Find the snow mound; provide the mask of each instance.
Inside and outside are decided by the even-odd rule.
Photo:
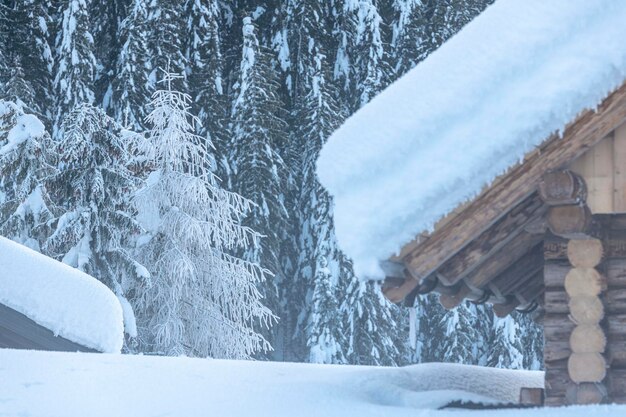
[[[0,303],[5,305],[21,313],[60,336],[84,346],[105,352],[116,353],[120,352],[123,342],[123,326],[122,309],[116,296],[104,285],[92,277],[78,270],[54,260],[5,238],[0,236]]]
[[[471,198],[554,132],[561,130],[584,109],[594,108],[626,79],[626,2],[610,0],[498,0],[428,58],[361,109],[333,134],[323,149],[318,162],[318,176],[334,197],[336,230],[341,247],[354,261],[357,274],[363,278],[383,278],[378,261],[387,258],[420,233],[431,229],[436,222],[460,204]]]
[[[185,358],[0,350],[0,414],[54,417],[133,417],[154,416],[187,417],[224,416],[233,417],[268,416],[276,417],[417,416],[436,416],[451,413],[437,410],[453,401],[502,402],[517,401],[520,387],[543,387],[543,372],[517,371],[448,364],[425,364],[401,368],[319,365],[269,362],[211,360]],[[528,410],[523,410],[525,417],[534,415]],[[481,411],[472,413],[477,417],[483,415]],[[466,413],[456,410],[457,417]]]

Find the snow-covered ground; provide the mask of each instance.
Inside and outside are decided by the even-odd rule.
[[[437,221],[464,201],[471,198],[555,131],[561,130],[583,110],[595,108],[608,93],[622,84],[626,78],[626,24],[626,2],[613,0],[498,0],[415,68],[398,80],[351,117],[329,139],[318,159],[318,176],[334,198],[336,231],[340,246],[354,261],[357,275],[363,278],[384,278],[377,262],[389,257],[421,232],[430,229]]]
[[[231,361],[122,355],[0,350],[0,416],[61,417],[207,417],[276,417],[423,416],[539,416],[626,416],[626,406],[577,407],[560,410],[500,410],[496,411],[436,410],[441,406],[458,399],[507,401],[516,399],[521,386],[542,386],[544,375],[540,372],[502,370],[447,364],[424,364],[401,368],[386,368],[238,361]]]
[[[20,312],[39,324],[51,330],[56,334],[87,347],[107,352],[118,352],[122,349],[124,328],[122,308],[116,296],[103,284],[94,278],[78,270],[0,236],[0,303]]]

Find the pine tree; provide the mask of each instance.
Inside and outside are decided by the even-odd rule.
[[[174,80],[175,88],[181,91],[189,91],[186,77],[188,66],[187,58],[185,56],[187,33],[187,22],[185,18],[185,2],[180,0],[151,0],[147,7],[147,36],[149,55],[151,66],[150,79],[150,91],[154,88],[160,68],[168,68],[171,72],[184,75]]]
[[[281,118],[283,107],[277,92],[278,84],[268,53],[260,47],[251,18],[244,18],[243,34],[244,38],[241,65],[236,89],[237,94],[233,104],[232,117],[231,165],[232,189],[253,202],[255,206],[245,220],[245,224],[265,236],[260,246],[247,248],[244,258],[252,262],[259,263],[274,274],[273,279],[266,280],[260,289],[271,311],[279,311],[277,285],[283,278],[279,256],[282,233],[281,228],[285,228],[287,215],[282,196],[285,177],[285,169],[283,161],[276,149],[284,144],[286,136],[286,124]]]
[[[48,1],[23,0],[15,2],[11,7],[1,6],[3,11],[0,15],[0,28],[6,24],[6,30],[0,30],[6,37],[0,43],[0,86],[3,78],[6,86],[0,90],[2,97],[21,104],[24,109],[37,115],[45,124],[49,119],[51,103],[50,91],[51,87],[52,56],[48,40],[48,25],[50,21],[48,11],[51,7]],[[2,71],[3,63],[6,65]]]
[[[377,0],[343,0],[341,11],[335,12],[341,14],[341,18],[338,22],[338,27],[335,31],[339,40],[339,45],[335,67],[335,77],[344,84],[344,90],[351,100],[347,103],[352,112],[364,105],[387,85],[391,69],[387,62],[386,52],[383,43],[382,27],[383,23],[377,7]]]
[[[111,98],[113,92],[112,81],[115,71],[118,52],[121,48],[119,35],[121,23],[127,17],[127,11],[132,0],[108,0],[106,1],[96,1],[91,3],[89,13],[91,22],[90,26],[94,41],[94,55],[98,64],[96,68],[96,73],[94,79],[94,87],[95,99],[97,103],[101,103],[105,109],[109,109]]]
[[[32,248],[36,250],[40,249],[39,240],[35,230],[37,226],[45,222],[51,217],[46,202],[45,190],[41,185],[45,178],[54,171],[44,158],[43,148],[49,144],[49,137],[42,122],[35,116],[31,114],[25,114],[20,106],[14,103],[0,100],[0,234]]]
[[[393,59],[392,60],[394,78],[401,76],[420,62],[431,52],[430,48],[428,27],[428,20],[426,14],[426,6],[424,2],[420,0],[394,0],[394,8],[397,14],[393,24],[393,34],[391,43]]]
[[[130,136],[122,131],[121,127],[100,109],[87,104],[78,105],[65,119],[60,134],[60,139],[47,151],[58,167],[57,172],[46,179],[45,183],[51,202],[51,207],[55,217],[52,222],[54,229],[47,238],[42,248],[45,253],[85,272],[100,280],[120,297],[124,297],[127,291],[149,277],[145,268],[134,259],[130,250],[133,244],[132,238],[138,235],[141,229],[134,218],[130,202],[133,191],[137,188],[138,181],[131,169],[135,162],[131,154]]]
[[[142,349],[169,354],[180,354],[226,358],[247,358],[256,353],[270,348],[269,343],[255,330],[264,325],[269,325],[272,320],[271,312],[261,304],[261,295],[257,289],[267,272],[254,263],[238,258],[230,254],[256,242],[260,235],[240,223],[252,207],[252,203],[238,195],[221,189],[213,172],[206,141],[193,133],[195,119],[188,114],[191,98],[187,95],[172,90],[172,83],[177,76],[166,72],[164,80],[166,88],[154,94],[148,121],[152,126],[146,145],[147,158],[154,169],[143,188],[136,195],[139,217],[148,234],[140,241],[141,259],[149,266],[153,284],[139,287],[134,302],[137,309]]]
[[[524,365],[523,360],[524,354],[520,339],[520,335],[521,330],[518,324],[510,315],[505,318],[496,318],[493,322],[494,333],[487,359],[486,366],[511,369],[523,369]]]
[[[55,100],[55,107],[53,125],[53,139],[58,140],[63,119],[76,105],[83,103],[92,104],[94,100],[93,84],[96,72],[96,62],[93,52],[94,42],[90,32],[89,9],[92,0],[65,0],[62,4],[62,18],[56,41],[56,71],[54,80]]]
[[[116,121],[135,131],[141,131],[145,128],[144,121],[147,115],[145,106],[150,96],[149,92],[151,65],[148,53],[147,36],[148,12],[146,0],[134,0],[128,16],[120,23],[119,36],[121,48],[117,57],[115,77],[112,81],[112,91],[110,104],[108,99],[104,100],[105,108],[111,107],[111,112]]]
[[[441,350],[443,353],[442,361],[447,362],[467,364],[477,364],[481,353],[477,349],[481,339],[476,326],[476,312],[474,307],[469,302],[465,301],[455,308],[446,313],[441,323],[445,328]]]
[[[219,30],[219,6],[215,0],[207,2],[199,0],[189,0],[188,5],[188,24],[190,31],[186,55],[189,63],[188,72],[189,83],[193,100],[193,109],[199,120],[198,134],[214,144],[219,173],[223,175],[228,171],[227,166],[226,149],[228,134],[227,116],[228,118],[227,102],[224,90],[223,69],[223,59],[221,51],[221,40]]]
[[[397,366],[402,364],[406,355],[406,343],[401,339],[405,339],[409,336],[402,332],[391,304],[383,295],[375,282],[363,282],[353,275],[351,262],[345,259],[342,263],[342,281],[348,285],[343,292],[345,298],[341,306],[346,338],[348,338],[346,355],[350,364]]]

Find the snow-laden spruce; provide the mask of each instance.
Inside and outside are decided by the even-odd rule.
[[[45,190],[42,186],[43,180],[55,170],[48,162],[43,149],[50,144],[49,137],[42,122],[34,115],[25,113],[20,106],[14,103],[0,100],[0,234],[39,251],[39,241],[35,228],[50,219],[51,215],[44,198]]]
[[[83,103],[93,104],[95,98],[93,90],[93,86],[97,64],[93,52],[93,38],[90,32],[90,24],[89,9],[93,0],[69,0],[62,5],[61,12],[62,16],[59,20],[59,28],[56,39],[56,59],[54,83],[55,97],[52,137],[56,140],[60,138],[61,126],[66,115],[77,105]]]
[[[153,126],[142,149],[153,169],[144,187],[137,192],[135,202],[139,211],[139,220],[148,233],[138,241],[140,258],[152,274],[152,284],[138,287],[134,302],[144,350],[162,353],[225,358],[247,358],[256,353],[270,349],[269,343],[254,329],[269,325],[273,316],[263,304],[257,287],[264,279],[265,271],[256,264],[236,257],[232,253],[256,244],[260,235],[240,222],[253,207],[252,203],[237,194],[223,190],[214,174],[213,158],[209,158],[210,143],[193,133],[196,119],[189,114],[190,96],[171,89],[171,84],[179,75],[166,72],[162,81],[165,88],[154,93],[147,122]]]
[[[271,58],[267,51],[263,50],[256,35],[256,29],[249,16],[243,19],[243,43],[241,64],[236,87],[237,94],[232,106],[232,136],[230,146],[231,189],[253,203],[245,217],[243,224],[264,236],[261,242],[249,245],[242,252],[242,258],[260,265],[272,273],[258,287],[266,300],[265,304],[274,312],[278,311],[280,301],[278,297],[277,282],[286,281],[280,261],[282,239],[286,234],[287,215],[284,203],[284,195],[286,168],[278,149],[285,146],[287,125],[279,116],[284,109],[278,93],[280,86],[271,66]]]
[[[134,245],[134,239],[141,231],[131,204],[131,199],[140,182],[137,176],[139,168],[136,156],[132,153],[139,136],[125,130],[100,109],[87,104],[82,104],[73,109],[66,117],[60,131],[60,139],[51,144],[46,151],[48,160],[55,162],[56,170],[43,181],[54,217],[49,223],[52,227],[43,243],[42,250],[46,254],[97,278],[111,289],[126,303],[124,296],[141,282],[150,278],[145,268],[135,260],[131,249]],[[132,310],[126,309],[125,321],[133,322]],[[134,326],[128,326],[129,335],[135,336]]]
[[[389,257],[420,233],[429,230],[442,217],[463,202],[475,196],[487,184],[537,146],[553,132],[562,129],[584,109],[593,108],[626,78],[626,50],[622,44],[626,34],[626,3],[609,0],[592,2],[581,0],[527,1],[499,0],[408,74],[392,85],[346,122],[329,140],[318,159],[318,174],[335,198],[335,218],[340,247],[352,257],[359,277],[383,278],[378,262]]]

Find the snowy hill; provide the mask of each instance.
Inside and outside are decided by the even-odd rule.
[[[481,411],[436,409],[452,401],[461,399],[479,401],[515,401],[521,386],[538,387],[543,385],[543,372],[516,371],[449,364],[424,364],[401,368],[320,365],[264,362],[210,360],[183,358],[4,350],[0,350],[0,416],[63,417],[146,417],[150,416],[191,417],[197,416],[234,417],[263,416],[280,417],[419,416],[428,417],[449,416],[525,416],[617,416],[626,414],[626,406],[601,406],[552,409]]]

